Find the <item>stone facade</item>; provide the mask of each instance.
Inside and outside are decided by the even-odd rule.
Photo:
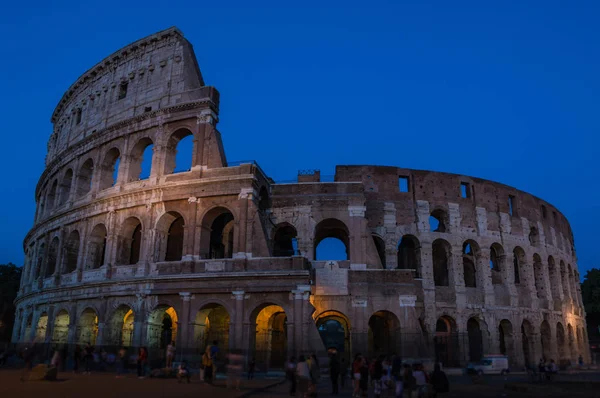
[[[590,359],[572,233],[567,219],[549,203],[512,187],[471,177],[435,172],[376,166],[336,166],[335,182],[321,182],[319,172],[299,174],[297,183],[275,184],[256,163],[228,165],[218,129],[219,95],[216,88],[205,86],[191,46],[174,27],[133,43],[111,55],[81,76],[66,92],[51,118],[55,129],[48,143],[47,166],[36,187],[36,222],[24,241],[26,258],[17,309],[13,340],[64,343],[161,347],[171,338],[183,349],[200,352],[215,337],[224,347],[269,352],[269,363],[281,362],[281,353],[322,352],[333,345],[347,354],[400,351],[404,357],[433,357],[452,365],[489,353],[506,353],[515,366],[544,357],[565,360]],[[341,240],[347,249],[347,260],[329,261],[316,258],[316,246],[327,237]],[[179,141],[193,136],[190,171],[174,173]],[[150,176],[141,177],[143,152],[153,145]]]

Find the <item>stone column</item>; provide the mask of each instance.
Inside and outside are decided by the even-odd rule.
[[[179,295],[182,300],[182,308],[181,312],[179,316],[179,324],[180,330],[177,337],[179,341],[177,345],[180,348],[185,352],[190,346],[190,331],[192,323],[190,317],[190,311],[191,297],[192,297],[190,292],[180,292]]]
[[[349,249],[349,258],[351,265],[351,269],[367,269],[365,225],[363,223],[366,210],[365,205],[349,205],[348,208],[350,220],[350,225],[348,225],[349,231],[350,248]]]
[[[509,303],[511,307],[517,307],[519,303],[518,291],[516,286],[514,277],[515,273],[514,268],[514,252],[507,252],[504,256],[504,260],[500,263],[505,266],[500,270],[503,274],[503,280],[507,287],[508,292],[510,296],[510,301]]]
[[[295,355],[297,356],[301,354],[303,349],[302,344],[302,334],[301,321],[303,313],[302,302],[303,292],[296,290],[292,290],[291,295],[292,300],[293,298],[293,329],[294,333],[292,335],[293,338],[288,340],[288,345],[292,346],[293,344]]]
[[[164,174],[165,165],[167,153],[167,149],[166,145],[162,144],[162,140],[154,144],[153,149],[152,168],[151,166],[150,180],[154,185],[158,178],[162,177]],[[159,138],[164,133],[164,129],[162,124],[158,128],[158,134]]]
[[[235,303],[233,318],[234,319],[233,348],[239,349],[243,349],[243,322],[244,304],[245,292],[241,290],[236,291],[232,291],[232,297]],[[230,337],[230,342],[232,340]]]
[[[138,347],[142,346],[146,344],[145,338],[147,325],[147,319],[145,300],[145,295],[141,294],[137,294],[138,304],[137,310],[134,315],[133,347]]]
[[[493,287],[491,270],[489,265],[490,261],[490,253],[488,249],[481,249],[481,252],[477,261],[476,267],[477,267],[476,271],[478,275],[477,280],[477,287],[483,292],[484,296],[484,301],[486,306],[491,306],[495,305],[494,289]]]
[[[80,244],[78,253],[77,266],[76,273],[77,271],[77,281],[80,282],[82,281],[83,272],[85,267],[85,263],[87,250],[87,242],[90,231],[89,230],[89,222],[86,221],[83,229],[82,227],[82,233],[80,237]]]
[[[71,345],[75,344],[78,338],[78,319],[77,304],[73,303],[70,307],[69,312],[69,322],[67,338],[67,344]]]
[[[54,306],[49,306],[47,312],[47,317],[48,321],[44,341],[44,343],[49,344],[53,341],[52,340],[54,325],[55,321],[54,316]]]
[[[354,313],[355,324],[353,325],[352,344],[353,354],[360,353],[364,355],[368,355],[368,325],[369,315],[367,312],[368,301],[366,297],[359,298],[357,297],[352,299],[351,303]]]
[[[31,307],[27,306],[23,312],[21,320],[21,324],[19,332],[19,335],[17,336],[18,340],[15,342],[25,342],[27,338],[31,337],[30,336],[26,336],[25,334],[27,327],[27,321],[31,313]],[[32,323],[33,321],[33,316],[32,318]]]
[[[233,249],[235,258],[246,258],[246,250],[248,235],[248,215],[250,203],[253,199],[253,188],[242,188],[240,194],[238,195],[239,213],[239,220],[236,221],[235,227],[237,231],[237,243],[234,239],[234,247]]]

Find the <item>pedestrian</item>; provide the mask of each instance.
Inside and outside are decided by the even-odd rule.
[[[584,361],[582,355],[579,355],[578,360],[578,364],[580,369],[582,369],[584,365]]]
[[[310,369],[308,364],[305,358],[302,354],[299,358],[296,369],[297,385],[297,394],[299,394],[301,398],[305,398],[308,397],[308,393],[310,381]]]
[[[360,353],[356,354],[354,360],[352,364],[352,372],[353,388],[354,386],[353,393],[353,397],[360,397],[360,391],[361,367],[362,357]]]
[[[187,361],[183,360],[180,364],[179,366],[177,375],[178,383],[180,383],[184,380],[187,380],[188,385],[190,382],[190,374],[189,370],[187,366]]]
[[[344,389],[345,385],[345,381],[348,375],[348,367],[347,362],[345,357],[344,356],[341,360],[340,371],[340,384],[342,389]]]
[[[380,398],[382,391],[383,366],[383,357],[381,356],[375,360],[373,366],[371,376],[373,381],[374,393],[375,398]]]
[[[175,342],[171,341],[169,345],[167,346],[166,351],[166,368],[170,369],[172,366],[173,361],[175,354],[176,349],[175,346]]]
[[[296,359],[293,355],[286,363],[285,367],[286,371],[286,377],[290,382],[290,388],[289,392],[290,396],[295,396],[296,392],[297,383],[296,376],[296,370],[297,366]]]
[[[91,368],[93,360],[94,348],[88,341],[84,349],[84,374],[90,374],[91,372]]]
[[[76,373],[78,372],[82,355],[82,351],[80,346],[76,345],[74,350],[73,359],[73,364],[74,362],[73,368],[73,372]]]
[[[538,364],[539,380],[541,382],[543,382],[545,380],[546,366],[544,358],[541,358]]]
[[[330,356],[329,368],[330,376],[332,384],[332,395],[339,395],[338,385],[340,374],[340,363],[337,356],[337,353],[332,353]]]
[[[62,361],[61,359],[61,355],[59,349],[56,349],[54,352],[53,356],[50,363],[50,367],[53,367],[58,369],[60,366]]]
[[[557,366],[554,360],[555,359],[551,359],[549,364],[546,369],[546,373],[548,381],[553,381],[555,375],[557,374],[558,370]]]
[[[391,374],[392,379],[394,383],[395,393],[395,397],[401,397],[403,388],[402,373],[402,360],[400,356],[394,353],[392,357]]]
[[[209,353],[210,351],[207,347],[207,350],[203,353],[202,360],[202,366],[204,370],[203,377],[205,382],[209,383],[207,384],[212,384],[213,380],[213,363],[211,359]]]
[[[439,363],[435,363],[434,370],[430,378],[433,389],[433,397],[435,398],[442,394],[449,392],[449,382],[445,372],[442,371]]]
[[[126,372],[127,358],[127,351],[125,347],[121,347],[118,352],[117,364],[117,378],[122,378],[125,372]]]
[[[254,356],[249,363],[248,370],[248,380],[252,380],[254,377],[256,369],[256,360]]]
[[[320,369],[318,361],[316,355],[313,353],[310,357],[310,362],[309,366],[310,374],[310,379],[311,383],[310,388],[310,396],[317,396],[317,388],[320,377]]]
[[[212,370],[211,368],[212,375],[212,379],[213,381],[216,376],[217,368],[216,361],[217,363],[217,358],[220,351],[217,340],[213,340],[212,345],[210,345],[207,348],[210,358],[212,365]]]
[[[137,370],[138,378],[141,379],[145,378],[145,368],[147,360],[147,351],[145,347],[140,347],[138,351],[137,366]]]
[[[366,358],[362,356],[360,367],[360,380],[359,384],[361,395],[362,397],[366,397],[368,396],[369,374],[369,364]]]
[[[27,381],[30,372],[32,368],[32,365],[35,354],[34,346],[25,346],[21,352],[21,356],[25,363],[20,378],[21,382]]]
[[[406,393],[407,396],[410,397],[412,396],[412,392],[416,389],[416,381],[413,375],[412,369],[409,364],[405,364],[402,377],[403,383],[402,393]]]

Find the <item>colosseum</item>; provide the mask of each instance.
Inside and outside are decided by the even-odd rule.
[[[197,357],[215,339],[223,351],[242,349],[268,369],[280,367],[287,355],[335,349],[347,358],[359,352],[371,355],[396,352],[404,358],[435,359],[448,366],[461,366],[486,354],[506,354],[514,368],[544,358],[575,362],[580,355],[589,362],[589,350],[572,232],[567,219],[552,205],[532,195],[509,186],[469,176],[385,166],[335,166],[335,178],[325,180],[318,170],[299,172],[294,182],[276,183],[254,162],[228,163],[218,129],[219,92],[204,82],[192,46],[175,27],[137,41],[115,52],[84,73],[65,93],[54,110],[45,168],[34,192],[37,206],[34,225],[24,240],[25,264],[17,305],[13,342],[37,342],[66,347],[89,343],[106,348],[147,346],[153,358],[161,358],[165,345],[175,340],[179,357]],[[317,248],[325,239],[342,242],[345,256],[334,260],[317,256]],[[187,156],[189,168],[183,169],[176,163]],[[181,150],[181,142],[191,142],[189,153]]]

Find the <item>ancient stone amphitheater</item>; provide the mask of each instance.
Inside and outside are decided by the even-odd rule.
[[[191,45],[175,27],[141,39],[117,51],[84,73],[65,93],[54,112],[45,169],[35,191],[37,206],[34,226],[23,241],[26,257],[17,310],[13,342],[43,342],[56,346],[92,343],[111,351],[120,346],[148,346],[155,358],[160,358],[168,341],[176,341],[179,357],[199,355],[210,341],[217,339],[222,350],[242,349],[270,368],[281,366],[286,355],[335,349],[347,357],[360,351],[369,355],[397,352],[406,358],[436,359],[452,367],[491,353],[506,353],[514,367],[538,361],[542,356],[564,361],[590,358],[572,232],[567,219],[550,203],[506,185],[467,176],[383,166],[336,166],[334,178],[325,182],[318,171],[298,172],[297,181],[277,184],[254,162],[227,163],[218,126],[219,92],[204,83]],[[317,247],[326,240],[342,242],[346,253],[335,261],[317,255]],[[188,153],[177,150],[186,139],[193,142]],[[182,171],[177,163],[186,158],[191,167]]]

